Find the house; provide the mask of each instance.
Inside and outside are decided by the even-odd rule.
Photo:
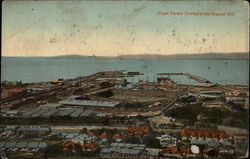
[[[63,151],[69,151],[74,153],[77,152],[77,148],[78,150],[80,146],[81,148],[81,145],[72,141],[69,141],[61,145]]]
[[[181,156],[181,152],[179,148],[176,146],[172,147],[170,147],[163,149],[160,153],[162,156],[167,157],[180,157]]]
[[[96,151],[98,149],[99,145],[100,144],[96,142],[84,143],[86,144],[76,143],[72,141],[69,141],[61,145],[63,150],[65,151],[76,152],[80,149],[82,149],[82,151]]]
[[[235,152],[233,148],[225,148],[219,147],[221,148],[209,148],[202,151],[203,157],[206,158],[212,158],[210,157],[219,158],[229,158],[233,157]],[[229,157],[230,155],[231,157]]]
[[[203,140],[207,139],[205,140],[217,140],[215,141],[221,140],[219,141],[227,140],[229,137],[229,135],[228,135],[222,130],[203,129],[195,129],[187,128],[183,128],[182,131],[182,140],[193,140],[198,139]]]
[[[121,142],[122,140],[122,135],[118,133],[114,134],[112,138],[117,142]]]
[[[229,102],[233,102],[239,104],[244,104],[245,108],[248,108],[249,104],[249,98],[235,97],[226,97],[226,101]]]
[[[101,142],[102,144],[107,142],[108,138],[108,134],[105,132],[101,134],[98,138],[102,139],[101,140]]]
[[[98,136],[94,131],[90,131],[86,134],[89,136],[94,137],[98,137]]]
[[[163,149],[160,153],[161,155],[165,157],[176,158],[196,158],[201,155],[199,154],[193,153],[191,149],[191,148],[180,149],[179,147],[175,146],[171,147],[170,147]]]
[[[160,145],[163,147],[171,147],[176,146],[177,140],[177,139],[167,134],[164,135],[160,137],[156,137],[156,140],[157,138],[160,142]]]
[[[158,159],[159,157],[159,151],[160,153],[161,149],[155,149],[149,148],[151,149],[146,149],[147,151],[147,155],[146,153],[147,157],[145,158],[150,159]]]
[[[99,146],[99,143],[95,142],[91,142],[91,143],[82,144],[81,146],[83,151],[96,151]]]
[[[40,150],[44,149],[49,145],[45,142],[0,142],[0,150],[3,150],[7,152],[9,151],[12,152],[38,152]]]
[[[229,135],[228,135],[222,130],[217,130],[199,129],[195,129],[185,128],[183,129],[182,130],[182,140],[185,141],[190,141],[190,144],[195,145],[203,145],[207,147],[208,148],[228,148],[232,147],[232,143],[227,139],[230,139]]]
[[[152,130],[152,128],[148,126],[129,126],[127,131],[127,135],[130,136],[146,136],[150,134]]]
[[[9,110],[11,111],[7,111],[6,114],[8,116],[12,117],[16,117],[18,115],[19,111],[17,110]]]
[[[247,97],[249,96],[249,92],[242,91],[238,90],[231,90],[233,91],[226,92],[226,95],[229,97],[238,97],[242,96]]]
[[[236,145],[243,143],[247,143],[248,141],[248,135],[246,134],[238,133],[234,135],[234,141]]]
[[[73,141],[72,142],[81,144],[90,143],[95,141],[98,139],[94,136],[89,136],[86,134],[71,133],[69,134],[64,133],[62,134],[61,135],[63,140],[67,142],[69,141]]]
[[[21,127],[23,128],[19,128],[15,131],[17,131],[17,133],[21,135],[21,134],[27,136],[34,136],[41,137],[47,135],[49,135],[51,133],[51,129],[46,127]]]
[[[113,143],[109,146],[102,147],[100,154],[100,157],[103,158],[110,158],[121,159],[125,159],[129,158],[140,159],[144,158],[146,159],[146,156],[145,145],[134,144],[120,143]]]

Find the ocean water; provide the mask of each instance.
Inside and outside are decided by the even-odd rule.
[[[165,59],[110,59],[94,58],[72,59],[35,58],[25,57],[1,57],[1,81],[8,80],[6,81],[11,81],[34,82],[47,81],[53,79],[62,78],[66,79],[93,74],[94,73],[104,71],[114,71],[119,70],[136,71],[144,73],[144,75],[132,77],[129,77],[128,80],[134,82],[141,80],[155,81],[157,77],[156,73],[175,72],[191,73],[197,75],[215,83],[226,84],[236,84],[249,85],[249,60],[183,60],[177,59],[173,60]],[[170,78],[179,83],[194,83],[194,81],[181,76],[170,76]]]

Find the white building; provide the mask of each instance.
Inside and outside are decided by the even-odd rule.
[[[160,145],[163,147],[171,147],[176,146],[177,140],[177,139],[167,134],[164,135],[160,137],[156,137],[156,139],[160,140]]]

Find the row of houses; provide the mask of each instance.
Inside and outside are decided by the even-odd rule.
[[[97,116],[101,116],[103,115],[99,113],[89,109],[68,108],[67,108],[60,108],[56,109],[41,109],[23,110],[14,110],[3,112],[1,112],[1,116],[16,117],[27,117],[25,118],[32,117],[46,117],[59,116],[63,116],[80,117],[88,117]]]
[[[222,130],[200,129],[190,128],[186,128],[182,129],[182,136],[181,140],[177,140],[177,138],[166,134],[155,138],[160,141],[161,149],[153,149],[147,148],[145,144],[140,144],[124,143],[125,140],[122,140],[125,136],[142,137],[147,135],[151,133],[150,127],[146,128],[146,126],[136,126],[134,127],[128,127],[127,132],[123,134],[117,133],[111,135],[106,132],[90,131],[83,133],[69,133],[71,134],[64,133],[60,134],[61,139],[63,142],[62,149],[67,152],[76,152],[80,149],[85,152],[94,152],[99,155],[100,158],[116,158],[120,159],[127,158],[134,158],[143,159],[150,158],[154,159],[167,158],[195,158],[199,157],[204,158],[208,158],[213,156],[218,157],[225,156],[233,156],[235,153],[235,148],[231,141],[232,138],[225,132]],[[181,145],[177,143],[181,143],[182,147]]]
[[[182,140],[193,140],[198,139],[205,140],[209,139],[207,140],[214,140],[219,141],[219,140],[223,141],[229,139],[229,135],[227,135],[227,133],[225,131],[221,130],[204,129],[197,129],[187,128],[183,128],[182,131]]]
[[[0,139],[5,139],[3,140],[10,139],[15,139],[30,138],[37,138],[42,139],[40,138],[49,135],[51,133],[51,129],[48,127],[21,127],[19,128],[2,128],[0,131]]]
[[[49,145],[45,142],[0,142],[0,148],[2,151],[9,152],[37,152],[46,148]]]
[[[62,139],[62,141],[66,142],[71,141],[73,142],[82,144],[94,142],[98,142],[100,144],[106,144],[108,140],[112,138],[114,141],[119,142],[122,140],[123,136],[121,133],[116,133],[112,136],[109,134],[105,132],[98,134],[92,131],[90,131],[84,134],[80,133],[62,133],[58,136]]]
[[[159,155],[161,150],[162,149],[150,148],[146,148],[146,145],[142,144],[137,144],[119,143],[111,143],[110,145],[102,147],[101,151],[100,152],[100,157],[104,159],[111,159],[109,158],[122,159],[130,158],[137,159],[158,159],[163,158]]]

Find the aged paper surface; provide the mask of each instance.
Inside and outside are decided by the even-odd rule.
[[[245,1],[93,1],[11,1],[2,2],[2,43],[1,70],[1,112],[0,135],[0,152],[1,158],[150,158],[233,158],[248,157],[248,142],[249,80],[249,3]]]

